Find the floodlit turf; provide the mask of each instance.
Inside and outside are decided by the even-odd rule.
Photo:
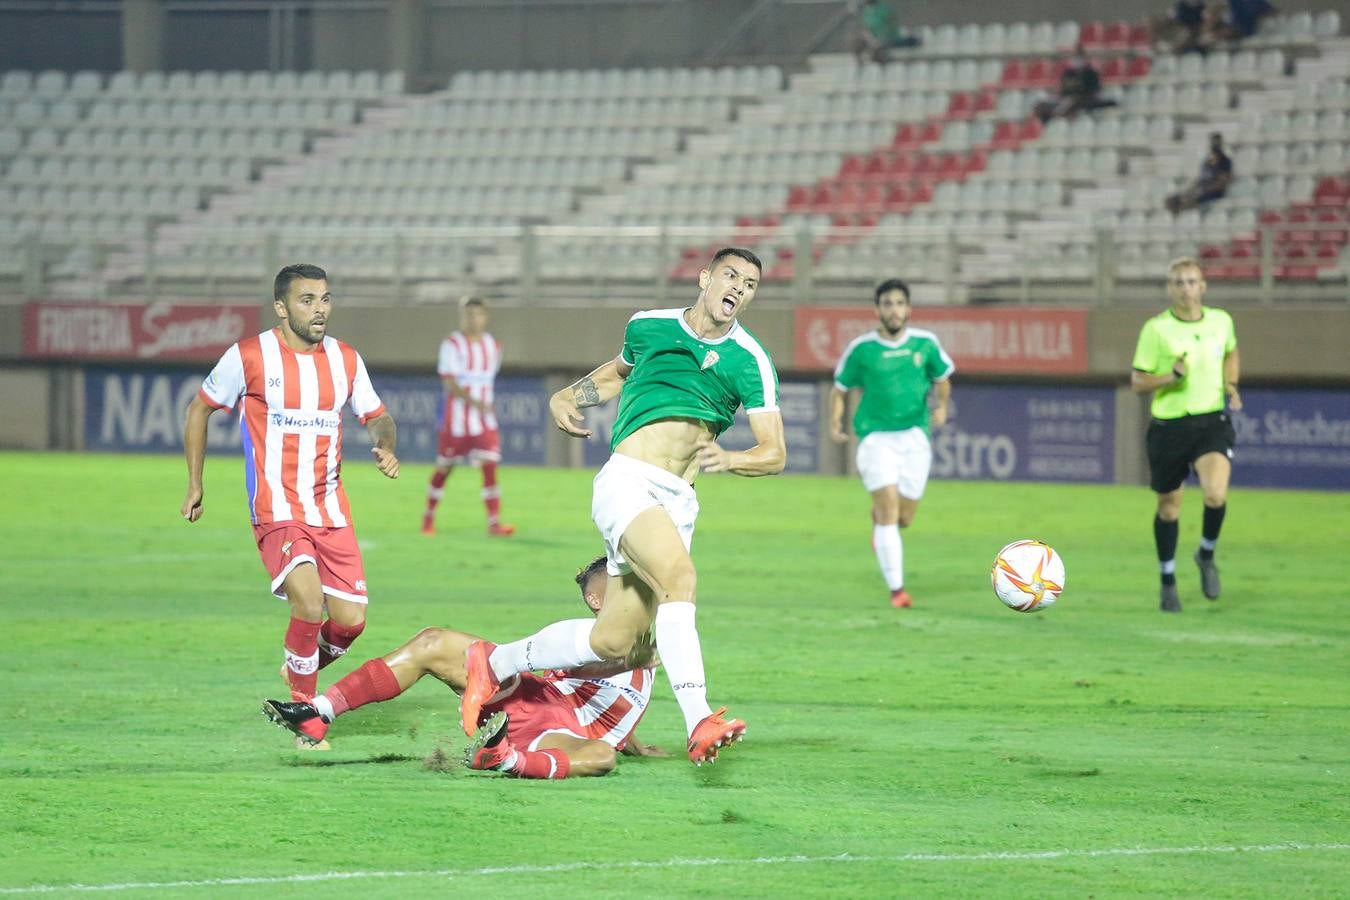
[[[1179,565],[1184,614],[1159,614],[1151,537],[1152,495],[1144,488],[934,482],[904,543],[914,610],[891,610],[871,553],[867,497],[855,480],[799,477],[701,479],[699,622],[714,701],[749,723],[748,739],[702,770],[683,760],[623,760],[614,776],[546,784],[422,766],[429,752],[463,747],[453,694],[429,679],[396,701],[355,711],[332,728],[332,753],[302,753],[258,712],[261,699],[277,695],[284,606],[270,597],[243,512],[240,461],[208,460],[204,519],[191,527],[179,518],[184,466],[179,458],[0,454],[4,580],[0,593],[0,893],[33,886],[141,884],[116,896],[278,897],[539,896],[1328,896],[1350,886],[1350,700],[1344,554],[1350,543],[1350,496],[1236,490],[1220,548],[1224,598],[1205,602],[1190,557],[1199,534],[1199,493],[1187,497]],[[411,465],[392,483],[359,458],[345,471],[373,598],[369,627],[349,658],[321,675],[321,685],[433,623],[507,640],[583,611],[571,575],[600,548],[588,517],[591,472],[503,469],[504,511],[521,531],[508,541],[485,536],[475,472],[454,473],[434,539],[417,534],[428,469]],[[1027,616],[1004,609],[989,591],[988,566],[1000,545],[1022,536],[1048,540],[1067,561],[1067,593],[1052,610]],[[678,752],[684,736],[678,712],[663,678],[639,735]],[[353,878],[302,881],[325,872]]]

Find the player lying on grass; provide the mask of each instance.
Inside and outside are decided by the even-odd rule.
[[[523,778],[559,779],[574,776],[598,776],[614,770],[617,752],[638,756],[667,756],[660,748],[644,746],[631,734],[648,706],[657,659],[651,639],[639,643],[625,660],[594,664],[567,672],[525,673],[508,680],[483,708],[464,760],[470,768],[501,771]],[[478,637],[442,628],[426,628],[393,653],[367,662],[310,702],[264,701],[264,714],[312,745],[323,740],[332,721],[339,715],[369,703],[393,699],[426,675],[433,675],[461,695],[464,691],[466,650]],[[590,563],[575,576],[585,603],[595,615],[603,604],[609,577],[603,555]]]

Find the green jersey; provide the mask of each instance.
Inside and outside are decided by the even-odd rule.
[[[853,420],[855,434],[860,439],[873,432],[889,432],[921,427],[927,434],[929,419],[927,396],[932,383],[949,377],[954,371],[954,364],[941,346],[936,335],[926,330],[907,327],[895,341],[885,340],[877,330],[859,336],[846,347],[835,369],[834,384],[842,391],[860,387],[863,393]]]
[[[1188,374],[1177,383],[1161,387],[1154,392],[1151,404],[1151,415],[1158,419],[1171,419],[1219,411],[1225,407],[1223,358],[1238,346],[1231,316],[1222,309],[1202,307],[1200,320],[1191,321],[1180,320],[1170,309],[1147,320],[1141,330],[1132,364],[1134,369],[1151,375],[1165,375],[1172,369],[1177,357],[1185,356]]]
[[[611,450],[644,425],[663,419],[688,418],[708,423],[716,436],[730,426],[738,407],[743,404],[748,414],[778,410],[778,378],[771,359],[758,340],[737,322],[722,338],[706,339],[698,337],[684,320],[685,309],[641,311],[628,320],[621,356],[623,362],[634,367],[623,384],[611,440]]]

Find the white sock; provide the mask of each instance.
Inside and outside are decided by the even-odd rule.
[[[899,526],[895,524],[889,525],[874,525],[873,544],[883,577],[889,589],[893,592],[900,589],[904,585],[903,568],[903,549]]]
[[[336,717],[332,704],[324,694],[319,694],[312,699],[311,703],[319,713],[324,722],[331,723]]]
[[[654,624],[658,652],[686,722],[686,732],[691,734],[698,723],[713,712],[706,699],[706,682],[700,641],[695,625],[695,603],[686,601],[660,603]]]
[[[558,622],[547,626],[535,634],[515,642],[498,646],[489,657],[490,664],[500,682],[518,673],[552,669],[572,669],[588,663],[602,661],[591,648],[590,635],[595,623],[595,619],[575,619]]]

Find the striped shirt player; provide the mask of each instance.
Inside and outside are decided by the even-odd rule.
[[[455,464],[479,465],[483,474],[481,496],[486,509],[489,535],[508,536],[514,533],[514,526],[500,522],[500,491],[497,481],[497,466],[501,458],[498,425],[494,410],[494,386],[501,364],[501,350],[495,338],[486,331],[487,315],[485,300],[468,296],[460,302],[460,327],[441,342],[437,367],[444,389],[444,406],[438,443],[436,466],[429,483],[422,526],[423,534],[435,533],[435,512],[444,492],[444,486]]]
[[[649,705],[657,661],[649,641],[631,650],[626,658],[566,671],[521,672],[503,681],[493,697],[475,713],[473,737],[465,760],[470,768],[499,770],[524,778],[554,779],[585,775],[603,775],[614,768],[617,753],[632,755],[661,754],[637,741],[633,733]],[[323,741],[330,725],[338,716],[364,705],[396,698],[427,674],[463,694],[467,685],[466,650],[484,642],[473,635],[448,629],[427,628],[384,658],[371,659],[310,703],[265,702],[264,713],[308,742]],[[594,614],[602,608],[609,580],[604,556],[592,560],[575,578],[584,601]],[[558,624],[568,626],[594,621],[587,618]],[[524,666],[533,664],[527,649]]]
[[[907,326],[911,308],[907,284],[895,278],[878,285],[874,299],[880,327],[856,338],[846,347],[836,365],[830,403],[832,437],[844,442],[843,419],[848,391],[862,390],[852,422],[857,439],[856,464],[865,488],[873,497],[873,549],[890,592],[893,607],[910,607],[913,601],[904,585],[902,529],[911,524],[926,486],[932,459],[928,397],[931,389],[938,395],[933,424],[945,422],[954,365],[933,332]]]
[[[312,695],[318,670],[343,654],[364,627],[367,590],[360,551],[354,534],[350,506],[340,476],[342,460],[342,409],[348,406],[371,433],[377,465],[387,477],[397,477],[394,424],[374,388],[361,356],[350,346],[325,334],[332,303],[322,268],[302,265],[285,267],[276,278],[275,305],[281,325],[232,345],[211,370],[189,410],[184,440],[189,470],[189,494],[183,512],[190,522],[199,517],[206,420],[213,411],[238,409],[245,465],[246,498],[255,539],[275,595],[288,601],[292,615],[285,642],[286,664],[282,671],[296,694]]]
[[[464,730],[473,731],[478,712],[500,683],[513,674],[540,668],[569,668],[624,656],[653,626],[660,657],[685,719],[688,757],[697,764],[714,759],[722,746],[741,739],[746,723],[711,710],[694,613],[695,571],[689,550],[699,507],[692,483],[699,472],[728,471],[748,477],[781,473],[786,457],[775,367],[765,347],[736,319],[755,297],[762,271],[759,259],[747,249],[723,248],[699,274],[699,296],[690,308],[643,311],[629,319],[620,355],[550,398],[550,410],[558,427],[572,436],[589,437],[581,410],[620,398],[611,438],[612,455],[593,480],[592,517],[605,542],[610,579],[606,604],[594,623],[556,623],[527,638],[497,647],[481,642],[469,648],[468,680],[461,709]],[[740,407],[745,407],[756,444],[745,450],[727,451],[715,443]]]

